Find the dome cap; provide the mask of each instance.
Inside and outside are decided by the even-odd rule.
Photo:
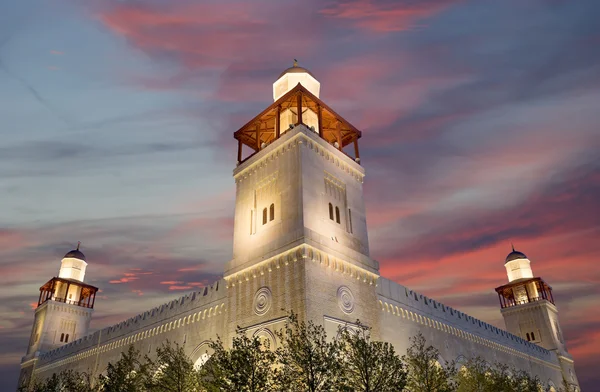
[[[298,62],[295,58],[294,61],[293,66],[288,68],[285,70],[279,75],[278,79],[289,73],[306,73],[313,77],[314,79],[314,76],[310,71],[303,67],[298,66]]]
[[[523,253],[519,251],[516,251],[513,245],[512,250],[507,256],[505,260],[505,263],[507,263],[514,260],[521,259],[527,259],[527,256]]]
[[[79,249],[81,242],[78,242],[77,248],[74,250],[69,251],[67,254],[65,254],[64,258],[75,258],[81,260],[86,261],[86,257],[85,256]]]

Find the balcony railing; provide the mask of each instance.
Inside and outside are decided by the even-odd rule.
[[[507,300],[506,301],[502,301],[502,308],[506,308],[514,306],[521,305],[529,303],[548,299],[544,298],[537,296],[539,297],[533,297],[526,299],[528,298],[521,300],[515,300],[511,301]]]
[[[92,306],[90,303],[89,305],[85,303],[68,299],[64,298],[54,297],[47,299],[41,303],[40,304],[44,303],[51,300],[53,301],[60,302],[72,305],[74,305],[86,308],[92,308]]]

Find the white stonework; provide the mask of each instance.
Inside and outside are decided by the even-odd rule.
[[[233,258],[225,267],[223,279],[197,292],[193,292],[135,316],[118,324],[87,334],[88,323],[75,340],[56,348],[49,346],[23,358],[21,378],[45,377],[66,368],[95,373],[101,372],[131,344],[143,353],[153,354],[155,348],[167,340],[180,343],[198,366],[207,360],[208,340],[221,336],[226,344],[230,342],[238,326],[278,347],[274,331],[283,326],[287,311],[294,311],[303,320],[311,320],[324,326],[329,336],[335,337],[340,326],[359,320],[371,327],[375,338],[393,343],[398,353],[404,353],[409,345],[409,338],[420,332],[441,351],[440,363],[480,356],[490,363],[500,361],[539,376],[546,388],[561,385],[563,376],[578,386],[572,360],[565,348],[558,321],[558,312],[553,303],[543,300],[502,309],[508,332],[488,324],[380,276],[378,263],[370,258],[363,194],[364,168],[353,159],[326,141],[304,124],[298,124],[237,166],[234,171],[236,195],[233,248]],[[533,276],[528,260],[516,262],[522,275],[512,276],[513,266],[508,266],[510,280]],[[523,339],[523,328],[539,331],[539,344]],[[52,330],[38,314],[45,310],[37,308],[35,329]],[[275,99],[282,94],[277,90],[284,81],[280,78],[274,86]],[[49,309],[55,305],[49,300],[43,306]],[[282,75],[291,79],[302,73]],[[87,313],[80,318],[89,321]]]

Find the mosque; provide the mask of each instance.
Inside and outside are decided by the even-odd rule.
[[[490,363],[501,362],[538,376],[547,391],[556,391],[565,379],[579,391],[573,360],[566,348],[551,287],[542,278],[534,276],[530,261],[523,253],[513,250],[504,261],[509,283],[496,288],[506,329],[500,329],[379,275],[379,263],[370,257],[363,193],[364,169],[361,165],[358,142],[362,133],[319,99],[320,85],[312,73],[295,63],[279,75],[273,86],[273,103],[233,134],[238,143],[237,164],[233,172],[236,194],[232,260],[225,265],[223,278],[211,285],[143,312],[119,323],[90,333],[90,324],[98,288],[83,282],[88,261],[79,249],[68,252],[62,260],[59,274],[41,287],[28,349],[21,363],[20,384],[32,378],[43,379],[68,368],[92,374],[103,372],[131,343],[144,354],[153,355],[154,349],[166,340],[179,343],[198,367],[206,361],[209,340],[221,336],[224,342],[230,342],[238,326],[278,347],[274,331],[284,325],[287,311],[294,310],[302,320],[311,320],[324,326],[329,336],[336,336],[338,327],[360,320],[371,328],[374,338],[392,343],[398,353],[404,353],[409,345],[409,338],[420,332],[440,351],[440,363],[480,356]]]

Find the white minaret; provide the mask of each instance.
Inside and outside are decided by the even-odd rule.
[[[313,320],[324,320],[324,315],[338,321],[325,325],[334,336],[340,321],[376,320],[376,308],[365,304],[377,302],[375,288],[378,275],[378,263],[370,258],[363,195],[364,168],[360,165],[358,143],[362,133],[319,99],[320,85],[311,72],[295,63],[285,70],[273,84],[274,102],[235,133],[234,137],[238,142],[237,166],[233,173],[236,185],[236,197],[234,227],[233,258],[226,267],[224,276],[230,290],[228,309],[232,332],[236,326],[257,328],[266,336],[271,336],[273,325],[290,311]],[[244,148],[251,152],[244,157]]]
[[[27,352],[21,363],[21,379],[27,379],[33,368],[40,354],[76,340],[81,337],[87,335],[93,310],[97,288],[84,283],[85,272],[87,265],[85,256],[79,249],[79,243],[77,248],[67,253],[62,259],[58,277],[52,278],[40,288],[40,294],[34,316],[34,322]]]
[[[555,352],[561,365],[564,378],[570,383],[579,386],[575,373],[573,359],[567,350],[558,318],[558,310],[555,304],[551,288],[542,278],[534,276],[530,261],[524,253],[517,251],[513,248],[504,261],[509,283],[500,287],[496,288],[500,301],[502,314],[508,331],[512,333],[547,349]]]

